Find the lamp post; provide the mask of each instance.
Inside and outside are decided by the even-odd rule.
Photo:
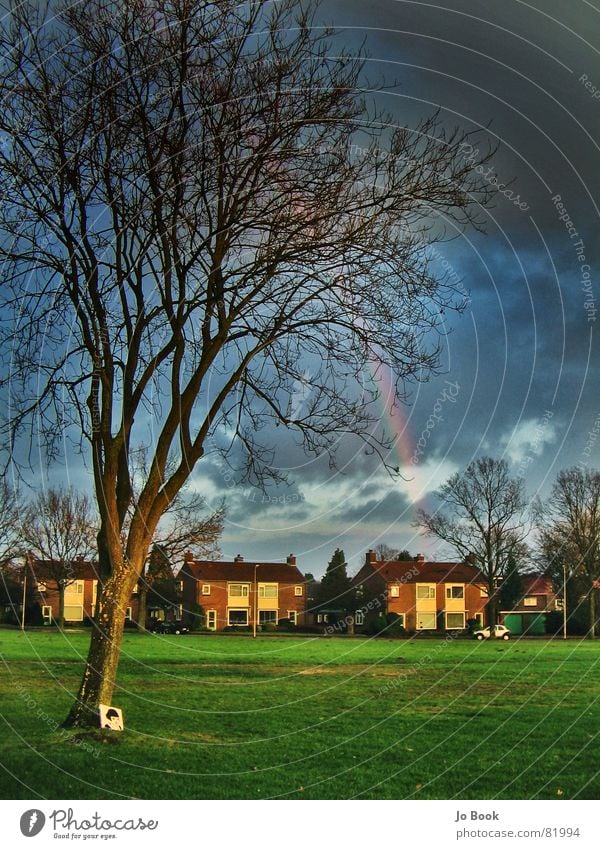
[[[255,564],[254,569],[254,579],[253,583],[254,599],[253,622],[253,638],[256,638],[257,634],[258,601],[257,569],[259,568],[259,564]]]
[[[21,619],[21,630],[24,631],[25,629],[26,598],[27,578],[27,563],[24,568],[23,575],[24,575],[23,584],[22,610]]]
[[[567,598],[566,594],[567,578],[567,567],[566,563],[563,563],[563,639],[566,640],[567,638]]]

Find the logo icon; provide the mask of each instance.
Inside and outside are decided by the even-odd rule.
[[[40,809],[30,809],[23,813],[20,820],[20,828],[23,835],[27,837],[33,837],[39,834],[45,825],[45,815]]]

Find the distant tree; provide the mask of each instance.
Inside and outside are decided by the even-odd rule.
[[[465,471],[452,476],[438,489],[437,496],[443,502],[440,510],[434,513],[418,510],[418,520],[428,533],[448,543],[463,560],[469,558],[480,571],[487,585],[488,597],[486,608],[488,625],[496,624],[498,617],[499,589],[503,579],[508,575],[511,563],[520,564],[529,551],[524,541],[528,530],[525,520],[526,503],[522,478],[511,478],[506,461],[485,457],[469,464]]]
[[[337,548],[333,554],[318,588],[317,609],[329,609],[348,612],[354,609],[354,595],[351,580],[347,573],[347,564],[343,550]]]
[[[596,586],[600,579],[600,471],[574,468],[559,472],[548,500],[536,504],[536,515],[539,532],[539,551],[554,571],[556,578],[565,567],[574,587],[578,580],[582,582],[588,601],[588,637],[595,638],[597,629]]]
[[[380,543],[375,548],[377,559],[381,561],[404,561],[413,560],[414,558],[408,550],[404,549],[400,550],[385,543]]]
[[[0,569],[11,564],[15,559],[24,554],[24,549],[21,532],[21,525],[23,521],[23,503],[18,491],[9,485],[3,478],[0,482]]]
[[[501,610],[511,610],[522,599],[523,593],[523,583],[519,569],[519,565],[512,554],[507,563],[506,573],[500,585],[499,602]]]
[[[21,526],[22,538],[33,557],[44,561],[43,579],[52,581],[56,586],[59,597],[58,627],[64,628],[65,589],[77,577],[77,558],[87,558],[96,551],[96,537],[98,529],[88,497],[70,489],[57,488],[40,493],[27,508]],[[35,563],[30,557],[30,567],[35,570]]]

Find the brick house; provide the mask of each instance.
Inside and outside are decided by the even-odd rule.
[[[27,575],[27,619],[32,618],[39,607],[44,624],[50,624],[59,618],[59,594],[57,581],[53,575],[52,562],[29,557],[27,564],[21,570],[21,581],[25,570]],[[81,623],[95,615],[99,572],[97,563],[79,558],[73,563],[72,578],[66,587],[65,594],[65,623]],[[127,612],[126,622],[137,622],[138,612],[137,586],[131,597]]]
[[[357,601],[357,609],[354,619],[358,628],[366,624],[368,618],[381,612],[397,614],[400,623],[408,632],[465,629],[469,620],[476,620],[482,625],[488,596],[484,581],[478,570],[469,563],[437,562],[426,561],[423,555],[418,555],[415,561],[378,561],[375,552],[371,550],[366,553],[365,563],[353,580]]]
[[[282,619],[288,619],[295,624],[303,623],[306,590],[304,577],[297,567],[295,555],[288,556],[285,563],[258,563],[246,560],[239,554],[232,561],[195,560],[189,552],[176,578],[182,581],[184,606],[184,620],[190,621],[197,609],[202,608],[205,624],[209,630],[216,631],[229,627],[252,627],[256,621],[257,627],[276,625]]]
[[[562,598],[558,597],[552,582],[549,578],[535,574],[521,575],[522,596],[518,603],[510,610],[504,610],[500,612],[502,622],[516,634],[542,634],[546,632],[545,626],[546,614],[553,611],[562,610]]]

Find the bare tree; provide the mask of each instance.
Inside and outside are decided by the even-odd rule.
[[[442,501],[442,508],[434,513],[419,510],[419,523],[425,528],[427,533],[448,543],[462,559],[468,560],[478,567],[487,585],[488,597],[486,608],[488,625],[496,625],[501,581],[526,558],[528,550],[525,541],[528,530],[524,517],[526,506],[522,479],[510,477],[508,464],[503,460],[486,457],[472,462],[463,473],[456,473],[443,484],[436,494]]]
[[[582,580],[589,605],[588,637],[595,638],[597,625],[596,598],[596,587],[600,579],[600,472],[574,467],[559,472],[548,500],[537,504],[537,522],[539,529],[539,544],[540,554],[557,578],[565,566],[569,580]]]
[[[20,532],[23,515],[23,507],[22,500],[17,490],[9,485],[3,478],[0,482],[0,571],[12,564],[16,558],[24,554],[24,550]]]
[[[36,567],[34,558],[44,561],[37,578],[54,583],[59,595],[58,627],[63,629],[65,616],[65,591],[69,584],[76,580],[78,561],[94,554],[97,529],[89,498],[71,489],[57,488],[40,493],[27,508],[21,527],[22,540],[29,547],[29,565],[35,573]]]
[[[398,396],[405,397],[407,381],[424,378],[437,363],[436,330],[446,307],[461,308],[464,298],[451,279],[434,276],[426,247],[450,231],[478,224],[490,191],[476,170],[483,160],[462,155],[474,138],[444,126],[436,114],[410,129],[369,107],[360,91],[363,60],[331,47],[331,34],[315,24],[316,7],[312,0],[240,5],[230,0],[200,4],[192,0],[93,0],[73,6],[53,0],[41,5],[27,1],[15,6],[0,35],[4,63],[0,88],[0,226],[4,284],[1,307],[6,318],[3,348],[10,365],[10,445],[37,425],[50,459],[57,451],[56,433],[66,431],[90,456],[100,519],[98,550],[103,579],[98,619],[82,684],[68,724],[95,722],[98,702],[110,703],[116,675],[127,599],[140,576],[156,526],[199,460],[213,453],[232,458],[231,445],[245,449],[245,475],[261,484],[274,471],[272,442],[260,432],[273,423],[297,431],[307,452],[331,454],[341,434],[353,434],[379,453],[387,443],[377,426],[378,378],[360,392],[368,364],[376,361],[396,375]],[[133,498],[131,449],[145,441],[152,461],[138,499]],[[297,404],[294,387],[305,384],[309,373],[311,389]],[[122,528],[133,502],[133,516],[123,545]]]
[[[407,549],[403,549],[401,550],[396,547],[392,547],[385,543],[379,543],[375,548],[378,560],[383,561],[404,561],[413,560],[414,558]]]

